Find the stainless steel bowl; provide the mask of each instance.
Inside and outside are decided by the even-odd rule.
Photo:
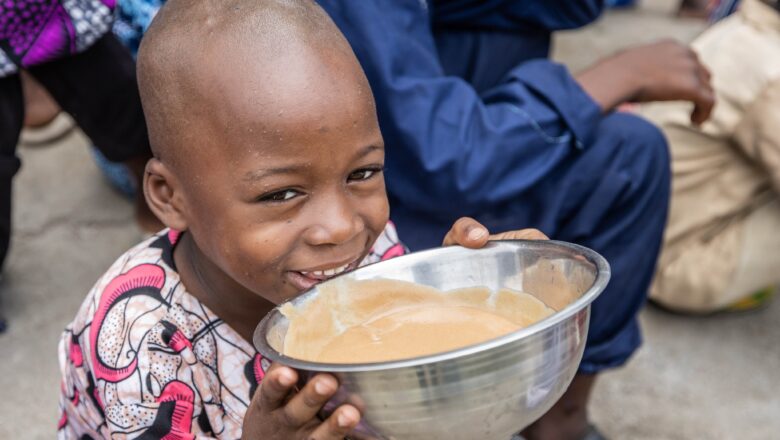
[[[412,254],[361,268],[337,278],[360,280],[381,278],[408,281],[447,290],[466,287],[485,286],[492,289],[509,288],[534,295],[557,312],[532,326],[483,343],[439,354],[398,361],[368,364],[328,364],[307,362],[287,357],[282,354],[288,321],[276,308],[262,320],[254,333],[254,345],[266,359],[289,365],[301,373],[301,384],[319,372],[333,373],[340,381],[340,390],[323,410],[325,416],[342,403],[350,403],[361,409],[362,419],[354,437],[405,440],[426,439],[470,440],[485,439],[506,440],[544,414],[562,395],[573,378],[581,360],[587,335],[591,303],[606,286],[610,277],[610,269],[604,258],[585,247],[555,241],[495,241],[479,251],[452,246]],[[290,302],[300,304],[319,294],[316,286]]]

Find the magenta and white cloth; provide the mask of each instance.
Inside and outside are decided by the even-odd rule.
[[[0,78],[18,72],[19,68],[26,68],[82,52],[110,30],[114,17],[115,0],[0,0]]]
[[[165,229],[122,255],[91,290],[72,323],[67,326],[59,345],[59,357],[62,376],[60,399],[61,416],[58,425],[58,439],[63,440],[92,439],[171,439],[178,440],[235,439],[241,437],[244,415],[268,365],[250,343],[189,292],[182,283],[172,255],[182,233]],[[403,255],[407,250],[399,240],[393,224],[389,223],[361,264],[365,265]]]

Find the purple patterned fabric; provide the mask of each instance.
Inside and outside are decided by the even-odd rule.
[[[78,53],[86,49],[109,30],[113,20],[113,11],[116,5],[116,0],[0,0],[0,77],[16,73],[18,69],[40,64],[62,57]]]

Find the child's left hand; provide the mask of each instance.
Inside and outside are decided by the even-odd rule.
[[[485,226],[473,219],[468,217],[462,217],[455,222],[450,230],[446,235],[443,241],[443,246],[458,245],[475,249],[483,247],[490,240],[546,240],[549,238],[537,229],[524,229],[491,235]]]

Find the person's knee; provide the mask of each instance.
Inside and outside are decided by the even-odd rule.
[[[600,129],[616,139],[620,143],[619,151],[622,169],[630,175],[631,181],[628,197],[635,200],[643,200],[657,209],[662,206],[664,218],[669,199],[671,180],[670,155],[667,141],[662,131],[652,123],[635,115],[624,113],[615,113],[606,117],[603,121]]]
[[[633,121],[631,124],[632,130],[637,139],[640,158],[646,160],[652,177],[654,177],[658,184],[664,187],[668,187],[671,180],[671,159],[667,140],[661,129],[650,122],[639,117],[633,117]]]
[[[647,173],[647,177],[656,177],[660,180],[669,182],[670,178],[670,157],[668,143],[662,131],[652,123],[638,116],[625,113],[615,113],[605,117],[600,128],[618,139],[625,154],[625,159],[629,161],[631,165],[638,166]]]

